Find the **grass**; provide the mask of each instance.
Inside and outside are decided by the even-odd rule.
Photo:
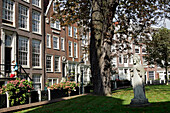
[[[129,105],[134,95],[133,96],[133,92],[132,88],[123,89],[119,90],[113,91],[112,97],[100,96],[96,96],[90,95],[79,97],[72,99],[54,103],[33,108],[21,111],[18,112],[23,113],[27,112],[32,113],[113,113],[111,112],[118,113],[170,113],[170,86],[160,85],[158,85],[154,86],[145,86],[146,96],[151,104],[151,105],[143,107],[130,107]]]

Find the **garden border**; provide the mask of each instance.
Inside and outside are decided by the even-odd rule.
[[[61,101],[64,100],[66,100],[78,97],[88,95],[86,94],[80,94],[82,95],[77,95],[68,97],[64,97],[52,100],[48,101],[44,101],[38,102],[27,104],[15,106],[7,108],[4,108],[0,109],[0,113],[11,112],[17,111],[30,108],[32,107],[36,107],[42,105],[48,104]]]

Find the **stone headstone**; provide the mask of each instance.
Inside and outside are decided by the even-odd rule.
[[[134,93],[134,97],[135,98],[131,99],[131,103],[130,104],[135,106],[146,105],[144,104],[149,104],[148,100],[145,95],[144,81],[145,77],[145,71],[144,67],[140,64],[140,56],[135,54],[133,58],[133,68],[131,72],[132,84]]]

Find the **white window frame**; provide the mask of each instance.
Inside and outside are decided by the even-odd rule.
[[[123,59],[124,63],[128,64],[127,63],[128,63],[128,59],[127,55],[123,55]],[[126,62],[125,61],[126,59]]]
[[[27,53],[27,59],[26,60],[27,60],[27,65],[19,64],[22,65],[24,68],[29,68],[29,39],[25,37],[22,36],[19,36],[19,40],[18,41],[20,43],[19,41],[22,39],[22,40],[26,40],[27,41],[27,51],[21,51],[21,52],[24,52]],[[20,52],[19,47],[20,45],[18,44],[18,52]],[[22,45],[24,45],[23,43]],[[20,58],[19,58],[20,61]],[[18,53],[19,54],[19,53]],[[21,62],[22,62],[22,61]]]
[[[82,46],[86,44],[86,40],[85,42],[86,38],[86,35],[82,35]]]
[[[149,72],[153,72],[153,80],[155,80],[155,71],[148,71],[149,79],[150,79],[150,73]]]
[[[50,26],[50,27],[54,29],[61,30],[61,26],[60,22],[56,20],[55,22],[51,21]],[[57,26],[58,24],[58,28]]]
[[[32,12],[32,32],[35,33],[41,34],[41,13],[34,10]],[[37,31],[34,31],[34,30],[33,26],[34,28],[33,22],[34,24],[34,20],[37,25],[37,27],[36,25]],[[36,18],[33,16],[38,16]],[[39,21],[38,19],[39,17]],[[34,18],[33,19],[33,17],[34,17]]]
[[[31,1],[29,0],[21,0],[29,3]]]
[[[58,78],[49,78],[47,79],[52,81],[52,84],[49,85],[54,85],[54,80],[56,79],[57,81],[56,85],[57,84],[59,83],[59,78]]]
[[[133,64],[133,55],[130,55],[129,58],[129,64]]]
[[[73,57],[73,52],[72,51],[73,50],[73,47],[72,47],[72,41],[69,41],[69,57]],[[70,45],[71,44],[71,45]],[[70,47],[71,46],[71,47]],[[70,51],[71,50],[71,51]]]
[[[47,34],[46,37],[46,44],[47,48],[51,48],[51,34]],[[48,40],[48,41],[47,42],[47,40]]]
[[[55,55],[54,62],[54,71],[57,72],[61,72],[61,57],[57,55]],[[56,58],[58,58],[58,70],[56,70]]]
[[[117,58],[115,57],[113,57],[112,62],[113,67],[116,67],[117,65]]]
[[[29,10],[28,7],[24,6],[24,5],[19,4],[19,9],[18,12],[19,12],[19,21],[18,21],[19,27],[21,29],[29,30]],[[20,7],[22,7],[21,9],[23,10],[23,7],[26,11],[27,12],[27,15],[24,15],[24,14],[20,14],[20,11],[19,10],[20,10]],[[21,23],[25,23],[26,25],[25,25],[26,27],[25,28],[20,26]],[[21,22],[22,19],[21,19],[23,17],[26,18],[26,23],[25,20],[24,20]],[[21,11],[22,13],[23,11]],[[21,18],[20,17],[21,16]],[[21,19],[21,20],[20,20]]]
[[[35,68],[41,68],[41,42],[42,41],[33,39],[32,42],[32,67]],[[33,54],[39,54],[39,62],[39,66],[33,66]],[[33,44],[34,40],[35,42],[39,42],[40,43],[39,47],[40,46],[39,50],[40,48],[39,52],[40,51],[39,53],[37,52],[33,52]],[[37,47],[36,46],[36,48],[37,48]]]
[[[13,26],[15,26],[15,2],[13,0],[5,0],[5,1],[9,1],[13,3],[12,10],[11,7],[10,8],[8,3],[8,8],[6,8],[3,6],[5,2],[4,2],[4,0],[2,1],[2,20],[5,20],[12,23],[11,24],[10,23],[5,22],[5,24],[8,24]],[[10,17],[11,19],[8,19],[9,16],[6,16],[7,18],[5,18],[5,9],[6,11],[10,11]],[[9,3],[9,2],[8,2]],[[7,4],[6,5],[7,5]]]
[[[119,60],[118,58],[119,61],[119,64],[123,64],[123,60],[122,55],[120,55],[118,56]],[[120,59],[121,57],[121,61],[120,63]]]
[[[63,38],[61,38],[61,50],[65,51],[65,39]],[[63,44],[62,45],[62,43],[63,43]]]
[[[36,6],[41,8],[41,0],[32,0],[32,5]],[[37,2],[37,3],[33,3],[33,1]],[[37,1],[39,1],[37,2]],[[39,3],[38,2],[39,2]],[[38,3],[38,4],[37,3]]]
[[[75,27],[73,27],[73,34],[75,39],[77,39],[77,28]]]
[[[74,42],[74,58],[78,58],[77,50],[78,51],[77,49],[78,47],[77,48],[77,44],[78,43]],[[75,46],[76,46],[76,47],[75,48]]]
[[[140,47],[136,46],[135,47],[135,53],[139,54],[140,53]],[[137,50],[138,48],[139,52],[136,52],[136,48]]]
[[[142,54],[146,54],[146,46],[142,46]],[[145,49],[145,52],[143,52],[143,49]]]
[[[5,34],[5,47],[12,47],[12,44],[13,36],[9,34]]]
[[[53,55],[51,55],[47,54],[46,57],[46,72],[53,72]],[[50,70],[47,70],[47,57],[48,57],[52,58],[50,60],[51,65],[50,63],[51,67]]]
[[[33,74],[32,76],[33,80],[33,86],[38,85],[40,85],[40,89],[42,89],[42,75],[40,74]],[[34,81],[36,79],[36,80],[39,79],[39,81]],[[37,87],[33,87],[36,89],[33,90],[39,90],[35,88]],[[36,77],[38,78],[34,78],[35,77]]]
[[[69,25],[68,28],[68,36],[72,37],[72,26]]]
[[[53,36],[53,49],[55,49],[59,50],[59,37],[57,36]],[[57,47],[54,46],[54,44],[57,44]],[[56,41],[56,39],[57,39],[57,40]]]
[[[53,3],[53,11],[56,12],[55,7],[56,0],[54,0]]]

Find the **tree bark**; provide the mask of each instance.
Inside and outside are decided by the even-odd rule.
[[[165,77],[166,85],[169,85],[168,80],[168,67],[167,66],[165,67],[166,73]]]
[[[94,90],[94,94],[99,95],[110,95],[111,93],[111,85],[110,81],[111,73],[111,62],[110,64],[111,59],[110,56],[111,52],[111,48],[113,33],[112,18],[113,20],[114,13],[116,9],[116,5],[114,5],[114,0],[93,0],[92,5],[92,13],[91,33],[90,50],[90,54],[91,70]]]

